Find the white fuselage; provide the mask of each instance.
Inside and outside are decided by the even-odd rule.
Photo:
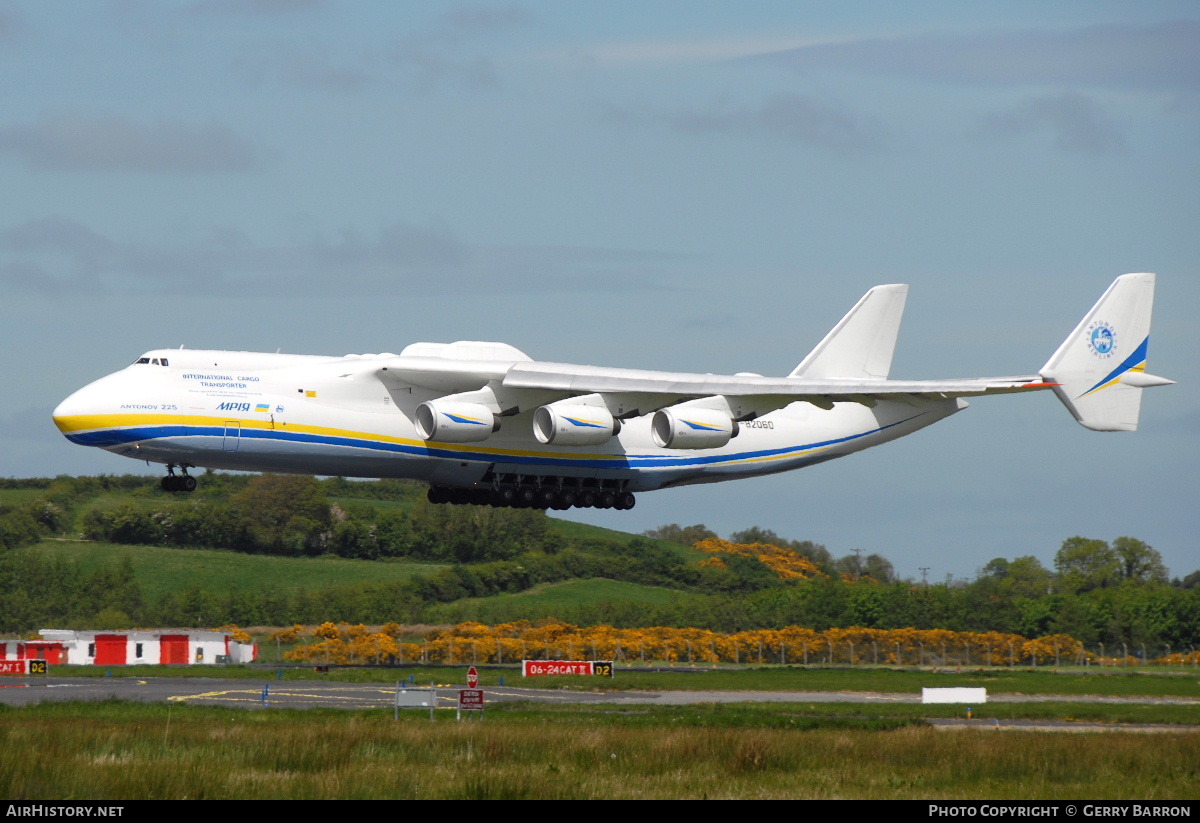
[[[502,418],[499,430],[482,442],[458,443],[423,440],[414,424],[417,406],[447,391],[380,379],[370,356],[347,358],[222,351],[160,350],[146,353],[137,363],[86,386],[63,401],[54,412],[55,423],[69,440],[140,460],[193,467],[380,478],[410,478],[445,487],[471,486],[492,472],[531,477],[558,477],[617,481],[630,492],[785,471],[829,460],[909,434],[956,412],[967,404],[955,399],[883,400],[872,407],[840,401],[828,410],[800,401],[737,425],[738,434],[718,449],[670,449],[654,445],[649,413],[624,420],[619,433],[601,445],[580,447],[543,445],[533,436],[533,407]]]

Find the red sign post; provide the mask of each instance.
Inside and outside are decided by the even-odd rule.
[[[484,707],[484,691],[479,689],[468,689],[459,691],[459,710],[468,710],[483,711]]]
[[[522,673],[523,677],[558,675],[571,675],[590,676],[595,675],[613,677],[613,665],[611,661],[575,661],[553,660],[522,660]]]
[[[48,673],[47,661],[43,659],[34,659],[0,660],[0,675],[14,676],[35,675],[44,675]]]

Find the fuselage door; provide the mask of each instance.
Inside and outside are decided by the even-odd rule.
[[[240,421],[234,420],[227,420],[225,423],[224,435],[222,443],[222,450],[228,452],[234,452],[238,451],[240,443]]]

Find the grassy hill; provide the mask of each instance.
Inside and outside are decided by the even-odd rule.
[[[222,550],[207,550],[119,544],[78,540],[47,540],[15,551],[75,562],[84,570],[92,571],[118,560],[129,559],[144,596],[152,599],[192,584],[213,592],[268,589],[284,593],[325,589],[330,587],[400,580],[446,568],[448,564],[425,563],[402,561],[367,561],[324,556],[309,558],[246,554]]]
[[[616,604],[629,604],[663,606],[676,602],[685,595],[678,590],[600,578],[589,578],[542,584],[518,593],[496,595],[484,598],[464,598],[449,603],[432,606],[426,613],[431,622],[459,623],[470,620],[490,624],[504,623],[527,618],[531,615],[552,615],[568,620],[574,615],[596,607],[612,607]]]
[[[633,607],[670,605],[690,586],[678,579],[679,571],[704,559],[690,547],[554,518],[540,511],[428,505],[422,484],[397,481],[305,480],[319,501],[303,521],[309,535],[269,545],[252,519],[262,509],[292,502],[267,499],[249,506],[246,497],[255,477],[210,473],[196,493],[187,496],[164,493],[153,479],[133,476],[20,481],[0,479],[0,512],[34,508],[50,500],[57,509],[53,535],[8,552],[9,579],[41,608],[28,608],[19,595],[8,611],[31,613],[27,619],[10,618],[9,630],[56,618],[86,628],[90,606],[62,606],[86,591],[97,612],[107,610],[132,621],[159,620],[212,622],[220,612],[253,603],[233,622],[269,620],[310,622],[318,617],[313,604],[329,603],[329,620],[433,619],[439,622],[488,616],[506,619],[579,616],[583,610],[622,605]],[[209,536],[229,540],[224,549],[198,545]],[[122,588],[122,598],[104,596],[104,587]],[[101,526],[120,533],[97,534]],[[317,524],[313,510],[327,516]]]

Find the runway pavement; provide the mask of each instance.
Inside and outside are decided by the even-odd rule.
[[[362,684],[314,680],[298,681],[262,681],[241,679],[92,677],[86,678],[29,677],[0,683],[0,704],[26,705],[49,701],[97,701],[111,699],[255,708],[296,708],[393,709],[397,684]],[[521,701],[544,704],[684,705],[714,703],[921,703],[919,694],[866,692],[764,691],[593,691],[491,686],[484,690],[488,704]],[[1063,730],[1200,731],[1200,726],[1185,727],[1149,725],[1081,724],[1036,721],[943,719],[930,722],[945,730],[980,728],[1019,730]],[[1101,697],[989,694],[989,702],[1088,702],[1118,704],[1167,704],[1200,706],[1200,700],[1192,698],[1146,697]],[[437,708],[456,709],[460,683],[437,686]]]

